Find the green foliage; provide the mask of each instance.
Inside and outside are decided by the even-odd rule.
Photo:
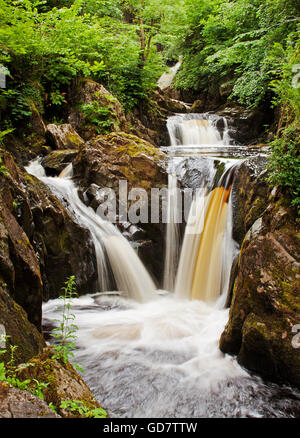
[[[30,379],[20,380],[18,377],[18,372],[30,366],[34,366],[34,363],[27,363],[16,366],[15,361],[15,352],[18,347],[14,345],[9,345],[8,349],[6,348],[0,350],[0,358],[5,354],[9,353],[9,359],[6,363],[0,360],[0,380],[8,383],[12,386],[21,390],[25,390],[44,400],[44,391],[50,384],[50,382],[47,383],[41,382],[34,378]],[[107,418],[107,412],[101,408],[91,408],[86,402],[78,400],[67,400],[60,403],[60,408],[69,410],[75,414],[79,414],[81,417],[92,418]],[[74,277],[70,277],[66,283],[64,290],[64,297],[70,298],[74,296]],[[58,349],[55,358],[59,358],[66,361],[70,355],[69,350],[64,350]],[[62,330],[66,346],[68,343],[69,335],[68,335],[70,328],[66,328]],[[68,303],[64,309],[66,318],[63,318],[63,323],[67,325],[69,320],[67,316],[68,312]],[[9,338],[9,336],[2,335],[0,339],[2,345],[5,341],[5,345],[7,345]],[[52,402],[48,405],[53,411],[57,413],[58,409]]]
[[[271,172],[269,180],[273,184],[277,184],[284,189],[291,200],[291,202],[300,216],[300,127],[299,123],[300,117],[300,85],[299,74],[297,74],[300,70],[300,27],[297,32],[293,33],[289,36],[289,43],[285,50],[279,43],[274,46],[269,59],[273,61],[273,75],[277,77],[271,82],[271,86],[276,94],[273,103],[281,106],[281,118],[278,132],[276,137],[270,144],[272,148],[272,154],[269,167]]]
[[[76,332],[78,328],[73,322],[75,318],[75,316],[71,311],[72,298],[77,296],[75,276],[72,275],[66,280],[65,285],[62,289],[64,293],[59,298],[63,300],[63,306],[61,320],[56,320],[59,324],[57,328],[53,329],[51,336],[55,338],[58,342],[54,347],[54,351],[55,353],[52,358],[55,359],[59,359],[66,363],[70,358],[74,356],[73,350],[76,348],[74,341],[76,338]],[[82,372],[83,371],[79,364],[74,363],[73,367]]]
[[[35,364],[31,363],[26,363],[16,367],[15,360],[15,352],[18,346],[9,344],[9,350],[6,349],[0,350],[0,357],[5,354],[9,352],[9,359],[6,363],[0,360],[0,380],[4,381],[8,383],[14,387],[22,390],[26,390],[30,392],[34,395],[39,397],[44,400],[43,389],[47,387],[49,383],[40,382],[36,379],[30,379],[20,380],[17,373],[22,369]],[[1,336],[1,341],[7,343],[9,339],[9,336]]]
[[[13,207],[16,211],[20,206],[21,205],[20,202],[16,199],[14,199],[13,202]]]
[[[67,400],[61,402],[60,408],[69,410],[74,413],[83,416],[87,418],[107,418],[107,412],[102,408],[96,408],[92,409],[87,406],[84,401],[76,400]]]
[[[99,100],[95,100],[88,104],[82,105],[81,104],[80,109],[83,113],[85,117],[86,123],[96,126],[98,134],[109,132],[109,128],[114,125],[115,121],[112,102],[115,102],[115,98],[107,94],[102,96],[103,99],[105,99],[106,103],[105,103],[101,103]],[[112,103],[107,103],[107,102],[111,102]]]
[[[60,107],[68,104],[70,87],[79,78],[91,78],[100,82],[120,99],[126,110],[130,110],[151,93],[159,76],[163,70],[162,58],[155,48],[155,38],[162,32],[170,32],[170,27],[162,29],[168,18],[166,14],[170,9],[170,0],[166,6],[155,0],[143,2],[125,2],[117,0],[50,0],[46,1],[32,0],[15,1],[11,0],[0,0],[0,62],[9,72],[7,79],[7,89],[0,89],[0,112],[2,116],[2,124],[17,126],[31,116],[33,104],[43,113],[52,114]]]
[[[5,136],[13,132],[15,130],[11,129],[8,129],[4,131],[0,131],[0,145],[3,145],[3,140]]]
[[[271,170],[271,174],[269,181],[273,184],[277,184],[285,189],[288,195],[291,199],[291,205],[295,207],[300,215],[300,131],[293,126],[290,126],[282,131],[281,135],[271,142],[272,150],[272,154],[269,167]]]
[[[48,404],[49,408],[53,410],[53,412],[57,413],[57,406],[56,406],[51,402]]]
[[[0,176],[1,174],[6,176],[7,174],[8,176],[8,173],[5,165],[2,164],[2,159],[0,156]]]
[[[297,21],[299,21],[299,8],[294,0],[276,0],[272,1],[242,0],[229,1],[211,0],[185,0],[186,15],[184,32],[180,34],[177,43],[178,50],[184,55],[183,67],[178,75],[177,86],[188,89],[211,88],[211,83],[215,84],[215,90],[226,82],[232,85],[232,90],[229,97],[242,105],[255,108],[259,106],[270,95],[269,84],[272,79],[272,65],[269,56],[274,44],[279,43],[284,47],[288,44],[288,35],[296,29]]]

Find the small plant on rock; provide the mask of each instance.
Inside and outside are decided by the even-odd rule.
[[[87,406],[86,406],[84,402],[80,400],[65,400],[67,401],[62,401],[60,407],[63,409],[65,409],[69,410],[76,415],[77,414],[78,414],[82,417],[91,418],[107,418],[107,412],[102,408],[101,407],[92,409]]]
[[[54,320],[59,323],[57,328],[53,329],[52,336],[57,340],[57,344],[54,347],[54,352],[53,359],[59,359],[66,363],[70,358],[74,356],[73,350],[76,348],[74,341],[76,338],[76,332],[78,328],[73,322],[76,316],[71,312],[71,306],[72,298],[77,296],[75,276],[73,275],[67,279],[63,288],[62,289],[64,293],[59,298],[63,300],[63,305],[62,316],[61,320]],[[83,372],[83,370],[79,364],[73,363],[74,368],[79,371]]]
[[[20,380],[18,377],[18,371],[25,368],[29,366],[34,366],[34,363],[25,363],[18,366],[15,363],[15,352],[18,346],[14,345],[9,345],[9,349],[0,350],[0,357],[5,354],[9,353],[9,360],[6,362],[0,360],[0,380],[4,381],[8,383],[14,387],[22,390],[26,390],[30,392],[34,395],[40,397],[38,398],[44,399],[44,396],[42,390],[47,387],[49,383],[40,382],[36,379],[31,380],[31,379]],[[6,344],[9,338],[6,334],[0,337],[1,342]]]

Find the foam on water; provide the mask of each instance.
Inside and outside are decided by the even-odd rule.
[[[259,377],[252,377],[237,363],[235,358],[223,354],[218,347],[219,338],[228,318],[228,309],[220,309],[216,306],[207,304],[201,301],[177,300],[172,295],[158,298],[152,302],[140,303],[118,297],[99,295],[93,296],[86,296],[73,301],[72,311],[76,316],[75,322],[79,328],[74,361],[82,363],[84,370],[84,378],[98,400],[111,416],[135,418],[140,417],[166,418],[171,417],[271,417],[294,416],[300,409],[300,394],[287,388],[281,388],[275,385],[266,385]],[[58,299],[45,304],[43,310],[44,324],[48,325],[51,320],[58,318],[61,304]]]

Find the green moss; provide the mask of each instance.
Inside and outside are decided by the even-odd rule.
[[[64,230],[61,234],[59,241],[59,245],[62,251],[65,252],[69,249],[69,236],[68,232]]]
[[[35,184],[35,181],[33,177],[32,177],[27,173],[25,173],[24,176],[27,181],[33,184]]]
[[[52,359],[54,352],[52,347],[47,347],[41,354],[30,360],[30,362],[26,368],[20,370],[18,377],[22,380],[30,379],[33,381],[28,385],[31,385],[33,390],[35,383],[33,379],[35,379],[47,385],[42,390],[43,396],[46,402],[47,403],[56,406],[59,414],[65,414],[60,407],[63,400],[71,400],[64,395],[64,387],[61,380],[61,370],[75,380],[81,379],[69,362],[65,363],[59,359]],[[95,409],[99,407],[98,403],[94,399],[91,393],[84,399],[80,401],[89,409]],[[71,412],[69,416],[74,416]],[[78,413],[76,416],[81,416]]]
[[[73,134],[69,134],[66,136],[68,141],[72,144],[73,144],[79,148],[82,143],[83,145],[83,142],[81,138],[77,135]]]
[[[127,143],[116,147],[116,153],[127,153],[131,157],[138,156],[143,153],[154,158],[161,159],[165,157],[165,154],[156,147],[134,135],[121,132],[116,133],[112,133],[105,136],[105,140],[109,142],[113,142],[118,143],[118,137],[122,139],[127,140]]]
[[[245,218],[245,223],[247,227],[255,222],[256,219],[260,217],[266,208],[267,207],[266,198],[264,197],[257,197],[251,205],[251,208]]]

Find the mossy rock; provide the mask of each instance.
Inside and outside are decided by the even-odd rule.
[[[238,355],[238,362],[252,371],[257,372],[267,379],[274,380],[285,383],[290,382],[300,388],[300,377],[299,373],[300,365],[300,356],[299,351],[293,347],[292,338],[294,335],[291,329],[292,327],[290,321],[284,319],[268,318],[263,318],[259,317],[253,313],[250,313],[243,324],[241,348]]]
[[[68,276],[75,274],[78,294],[92,293],[96,287],[97,269],[94,249],[91,240],[89,231],[83,228],[76,223],[66,208],[42,181],[31,175],[17,165],[9,153],[3,151],[1,155],[7,170],[7,175],[0,175],[0,274],[8,285],[13,298],[23,307],[28,314],[29,320],[41,329],[41,309],[42,299],[57,298]]]
[[[70,124],[66,124],[58,125],[52,123],[52,124],[47,125],[46,138],[48,139],[49,143],[53,145],[57,149],[61,150],[72,149],[77,149],[85,142],[79,135],[72,127]]]
[[[270,188],[266,180],[266,171],[267,159],[263,157],[259,156],[258,157],[250,158],[244,161],[238,167],[235,172],[234,180],[232,190],[233,214],[233,238],[240,244],[241,244],[248,230],[253,224],[264,212],[268,205],[268,201]]]
[[[27,361],[42,351],[45,346],[45,342],[41,333],[37,330],[35,326],[29,322],[26,312],[9,296],[7,287],[1,281],[0,290],[0,325],[2,325],[2,333],[9,337],[6,342],[2,342],[1,349],[6,349],[8,352],[0,357],[0,361],[8,362],[11,358],[10,353],[10,346],[18,346],[14,353],[14,363],[17,364]]]
[[[67,401],[80,400],[84,406],[90,410],[96,409],[101,407],[94,397],[82,378],[68,361],[65,363],[62,359],[52,358],[55,354],[53,347],[46,347],[41,354],[31,359],[28,366],[17,371],[17,375],[20,380],[35,379],[47,385],[43,390],[44,399],[48,404],[51,403],[56,407],[59,414],[64,417],[84,417],[86,415],[72,412],[68,409],[64,409],[60,407],[62,401]]]
[[[42,164],[48,176],[58,176],[67,165],[70,164],[77,154],[77,152],[72,149],[66,150],[58,150],[50,152],[42,161]]]
[[[300,298],[300,247],[297,235],[299,231],[299,224],[290,209],[277,202],[271,202],[265,211],[255,232],[247,233],[241,248],[237,278],[235,284],[228,322],[220,338],[220,348],[224,353],[235,354],[242,365],[272,380],[289,383],[300,388],[300,351],[292,345],[295,334],[293,327],[299,324]]]
[[[74,178],[80,182],[80,185],[86,189],[92,184],[96,184],[100,187],[106,187],[113,188],[117,195],[119,187],[119,181],[123,179],[127,180],[129,189],[133,187],[143,188],[148,191],[153,187],[162,187],[167,185],[167,175],[164,164],[166,157],[164,153],[151,144],[140,138],[133,135],[122,132],[115,132],[102,136],[98,136],[81,147],[79,152],[74,161]]]

